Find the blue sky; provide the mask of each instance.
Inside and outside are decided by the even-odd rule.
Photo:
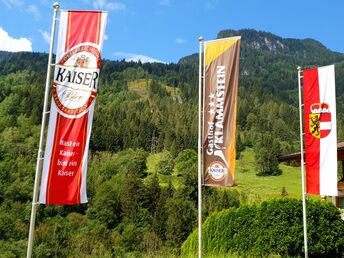
[[[344,6],[344,0],[291,0],[285,1],[271,0],[131,0],[60,0],[61,9],[102,10],[107,10],[109,14],[103,53],[104,58],[113,60],[126,58],[127,59],[156,60],[169,63],[176,62],[182,57],[198,51],[198,39],[201,34],[206,40],[214,39],[220,30],[250,28],[274,33],[282,37],[293,38],[312,38],[318,40],[331,50],[344,53],[344,20],[343,16]],[[53,10],[52,6],[55,1],[41,0],[0,0],[0,50],[18,51],[23,50],[41,52],[48,52],[49,46],[48,41],[50,34]]]

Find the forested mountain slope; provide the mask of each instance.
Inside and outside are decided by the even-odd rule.
[[[89,168],[87,185],[89,200],[88,205],[70,206],[40,206],[37,219],[37,229],[34,247],[35,257],[113,257],[131,253],[136,257],[145,254],[160,253],[178,253],[181,244],[196,226],[197,174],[197,123],[198,65],[197,54],[182,58],[177,64],[143,63],[104,60],[102,66],[90,145]],[[245,147],[253,148],[259,161],[260,154],[267,150],[272,156],[299,150],[299,141],[297,87],[297,65],[304,67],[336,63],[338,138],[344,141],[344,54],[332,52],[315,40],[284,39],[270,33],[247,30],[219,32],[218,37],[242,35],[238,111],[238,156]],[[37,151],[38,146],[48,54],[40,53],[16,53],[0,52],[0,253],[8,257],[25,256]],[[224,191],[207,188],[204,192],[204,203],[208,204],[204,209],[205,217],[214,211],[230,207],[238,207],[245,198],[232,189]],[[153,168],[147,169],[152,150],[157,153],[162,152]],[[257,166],[257,175],[262,172]],[[159,180],[164,180],[165,184],[161,185]]]

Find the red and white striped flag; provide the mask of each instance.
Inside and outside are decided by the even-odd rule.
[[[61,11],[58,38],[54,79],[52,90],[52,97],[48,132],[44,160],[39,202],[43,204],[74,204],[87,202],[86,187],[87,162],[88,148],[98,84],[101,61],[101,51],[104,37],[107,13],[96,11]]]
[[[305,140],[306,154],[305,158],[306,162],[306,179],[307,193],[312,194],[318,194],[326,196],[337,196],[337,143],[336,120],[335,74],[334,65],[311,69],[303,71],[304,101],[304,122]]]

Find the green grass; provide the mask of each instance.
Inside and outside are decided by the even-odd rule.
[[[284,164],[280,164],[280,169],[282,170],[282,174],[278,176],[257,176],[256,173],[254,152],[253,149],[247,149],[241,153],[240,159],[236,161],[236,181],[238,185],[228,190],[234,189],[238,191],[241,195],[245,197],[244,202],[251,204],[264,201],[269,199],[281,197],[283,188],[284,186],[288,194],[288,197],[301,198],[301,190],[302,186],[301,179],[301,167],[296,167],[288,166]],[[147,159],[147,171],[150,175],[155,172],[155,168],[161,157],[162,153],[151,154]],[[174,186],[177,187],[181,184],[180,177],[159,175],[161,185],[167,185],[168,180],[171,179]],[[233,254],[214,254],[210,255],[204,255],[203,258],[239,258],[240,256]],[[169,258],[179,257],[172,254],[169,256],[160,256],[158,255],[154,256],[150,255],[149,257],[171,257]],[[191,258],[198,257],[195,255],[191,255],[187,256],[181,256],[184,258]],[[267,258],[277,258],[282,256],[276,255],[271,255]],[[320,197],[314,196],[309,197],[315,199]]]
[[[240,256],[232,254],[221,254],[215,255],[217,254],[213,254],[211,255],[202,255],[203,258],[239,258],[243,256]],[[191,255],[187,256],[180,256],[183,258],[196,258],[199,256],[195,255]],[[270,255],[267,257],[265,258],[278,258],[282,256],[277,255]]]
[[[148,85],[150,84],[151,80],[152,79],[140,79],[132,81],[131,81],[127,83],[128,89],[128,90],[136,93],[140,96],[144,98],[147,98],[148,96]],[[165,89],[171,96],[175,101],[181,102],[180,91],[180,89],[164,84],[162,84]]]
[[[164,187],[168,186],[170,180],[174,188],[178,189],[181,185],[182,178],[175,175],[164,175],[158,174],[159,181],[161,186]],[[162,155],[162,153],[155,153],[157,154],[152,154],[148,156],[146,164],[147,168],[147,171],[145,171],[149,174],[152,174],[156,172],[156,168],[159,161]]]
[[[288,195],[288,197],[301,198],[302,189],[301,176],[301,171],[300,167],[294,167],[280,164],[280,169],[282,170],[282,174],[278,176],[257,176],[256,173],[254,152],[253,149],[247,149],[241,153],[240,159],[236,161],[236,178],[237,186],[232,187],[244,196],[248,204],[250,204],[282,196],[282,189],[284,187]],[[150,155],[147,159],[147,171],[149,175],[156,171],[156,166],[160,159],[162,154],[160,153]],[[169,176],[163,175],[159,175],[160,184],[166,187],[170,179],[174,187],[178,188],[181,184],[181,178],[174,175]],[[313,196],[309,198],[319,198]]]
[[[145,79],[139,79],[141,80],[137,80],[128,82],[128,90],[136,93],[140,96],[144,98],[148,97],[148,85],[150,82],[150,78],[149,80]]]
[[[282,175],[278,176],[256,176],[256,173],[254,153],[252,149],[246,149],[241,155],[240,159],[236,163],[236,178],[237,186],[235,187],[240,193],[244,193],[248,198],[249,203],[265,200],[281,196],[283,187],[285,187],[289,197],[301,198],[302,188],[300,167],[293,167],[281,164],[280,163],[280,168],[282,171]]]

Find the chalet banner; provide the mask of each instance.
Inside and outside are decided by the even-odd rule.
[[[337,196],[338,192],[337,187],[337,140],[336,117],[335,75],[334,65],[309,69],[303,71],[304,103],[304,120],[305,142],[306,174],[306,193],[330,196]]]
[[[202,139],[203,173],[203,184],[207,186],[235,186],[236,131],[237,99],[238,91],[239,69],[240,43],[241,37],[233,37],[217,40],[204,42],[204,70],[203,109],[203,131]]]
[[[96,95],[97,91],[101,61],[101,52],[104,36],[107,17],[107,13],[99,11],[61,11],[59,26],[55,71],[53,79],[51,109],[45,151],[41,184],[39,202],[43,204],[75,204],[87,202],[86,187],[87,163],[88,150]]]

